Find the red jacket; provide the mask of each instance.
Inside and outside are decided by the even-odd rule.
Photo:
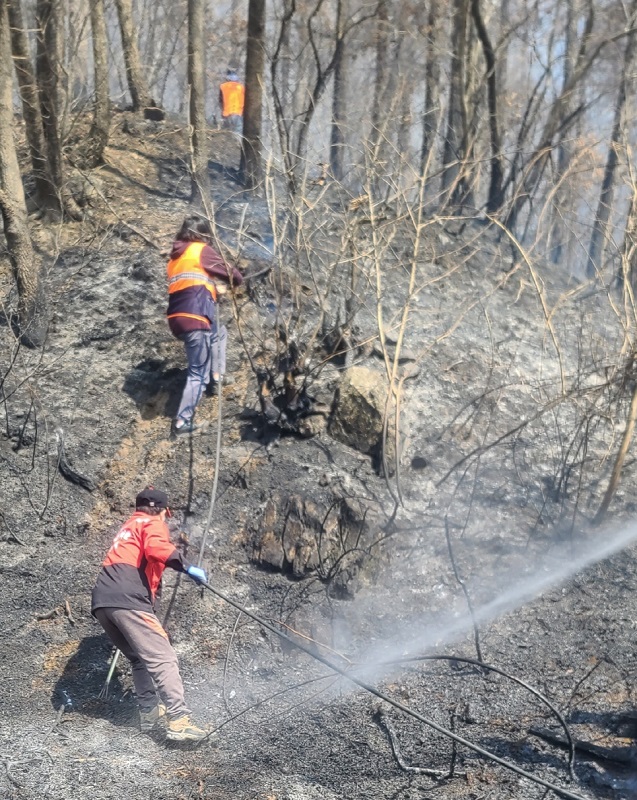
[[[168,526],[157,516],[150,516],[142,512],[135,512],[119,531],[103,562],[92,596],[92,612],[101,607],[127,609],[148,610],[153,608],[163,573],[166,566],[181,572],[187,570],[187,565],[170,540]]]

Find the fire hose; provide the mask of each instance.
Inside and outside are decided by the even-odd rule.
[[[264,628],[308,655],[328,668],[401,712],[410,716],[457,743],[498,764],[528,780],[556,793],[567,800],[588,800],[582,795],[576,794],[533,774],[468,740],[400,702],[388,696],[363,679],[334,663],[320,654],[314,652],[311,648],[277,628],[269,622],[240,604],[208,583],[203,582],[199,584],[225,602],[257,623]]]

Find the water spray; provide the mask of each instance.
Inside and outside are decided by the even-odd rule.
[[[386,695],[367,682],[314,651],[308,646],[296,640],[261,617],[246,608],[208,583],[200,583],[203,587],[225,602],[256,622],[264,628],[308,655],[331,670],[405,714],[414,718],[443,735],[524,778],[554,792],[567,800],[589,800],[582,795],[576,794],[534,775],[459,735],[412,709]]]

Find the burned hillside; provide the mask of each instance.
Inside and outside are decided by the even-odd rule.
[[[16,295],[3,279],[1,501],[3,718],[0,724],[2,797],[13,798],[317,798],[358,797],[540,798],[545,790],[373,697],[295,648],[295,640],[394,700],[544,781],[580,797],[635,798],[635,634],[637,570],[632,534],[634,463],[629,452],[603,522],[598,514],[630,418],[634,383],[629,320],[615,294],[562,276],[539,258],[532,260],[497,226],[476,218],[409,217],[407,197],[375,207],[372,198],[318,183],[309,189],[303,212],[295,215],[244,194],[234,178],[239,146],[225,132],[211,133],[213,201],[219,246],[249,280],[220,306],[230,336],[229,383],[196,410],[204,431],[183,440],[170,439],[170,425],[184,381],[184,351],[166,327],[166,262],[175,230],[189,209],[187,139],[177,121],[143,121],[125,112],[116,116],[104,166],[75,174],[86,197],[84,220],[59,223],[32,220],[33,243],[46,265],[45,285],[52,314],[44,348],[22,347],[9,324]],[[216,736],[199,747],[168,747],[160,734],[139,734],[128,665],[119,663],[106,700],[101,696],[112,650],[90,613],[90,594],[101,559],[141,487],[152,482],[171,496],[173,537],[194,562],[206,530],[215,475],[218,421],[222,427],[218,483],[204,557],[210,584],[290,637],[283,641],[214,595],[167,571],[159,610],[180,658],[188,701]],[[301,247],[274,247],[293,223]],[[571,775],[567,736],[576,742]]]

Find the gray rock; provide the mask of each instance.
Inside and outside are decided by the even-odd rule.
[[[357,366],[349,369],[343,377],[340,385],[337,404],[330,423],[329,432],[332,437],[355,449],[380,459],[382,454],[383,432],[383,423],[387,399],[387,384],[385,376],[379,371],[363,367]],[[385,447],[385,457],[389,468],[394,469],[396,449],[395,445],[396,439],[394,404],[392,400],[387,410],[388,416],[388,426]]]

